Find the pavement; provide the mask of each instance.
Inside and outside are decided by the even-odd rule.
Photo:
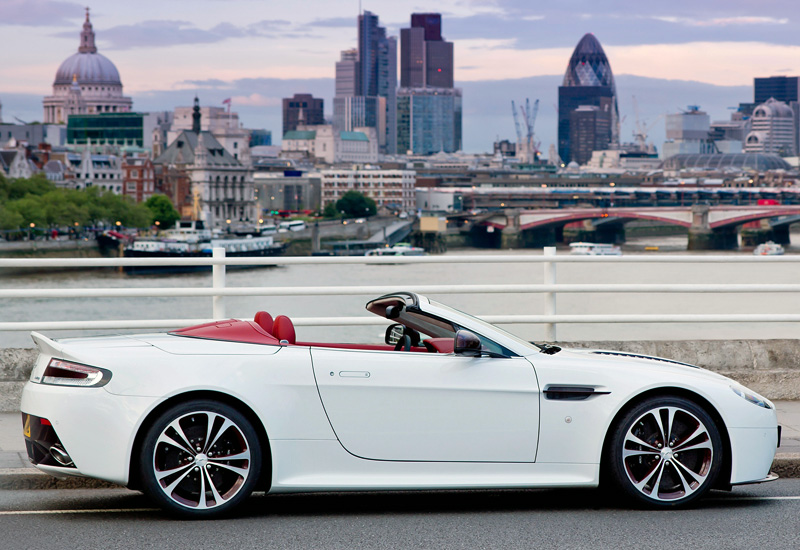
[[[56,489],[77,488],[101,488],[114,487],[113,484],[85,478],[74,477],[65,479],[57,479],[34,468],[29,462],[22,433],[22,421],[20,413],[0,413],[0,490]],[[782,477],[791,478],[800,478],[800,401],[774,401],[777,409],[779,423],[782,427],[782,440],[771,469]]]

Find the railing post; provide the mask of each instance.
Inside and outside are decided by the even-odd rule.
[[[226,288],[226,265],[223,263],[212,265],[212,287],[216,289]],[[225,303],[225,297],[220,295],[214,295],[212,299],[212,317],[217,320],[226,318]],[[221,247],[216,247],[212,249],[212,257],[215,259],[225,259],[226,255],[225,248]]]
[[[545,285],[552,285],[556,284],[556,263],[548,261],[543,263],[544,269],[543,281]],[[544,292],[544,315],[556,315],[556,292]],[[556,342],[556,323],[545,323],[545,342]],[[556,247],[544,247],[543,252],[544,256],[556,256]]]

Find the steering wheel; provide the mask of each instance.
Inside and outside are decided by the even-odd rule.
[[[409,351],[411,347],[411,339],[410,335],[404,332],[403,336],[399,339],[395,346],[394,351]]]

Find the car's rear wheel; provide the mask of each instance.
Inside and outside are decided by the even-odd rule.
[[[623,416],[615,427],[608,449],[609,469],[612,479],[628,497],[651,507],[674,507],[686,505],[702,496],[713,486],[721,468],[723,448],[718,427],[708,413],[692,401],[679,397],[655,397],[646,400],[634,407]]]
[[[139,466],[144,491],[169,512],[185,517],[209,517],[227,513],[240,504],[255,488],[261,469],[261,450],[257,434],[251,424],[239,411],[225,404],[208,400],[198,400],[177,405],[164,412],[149,429],[142,445]]]

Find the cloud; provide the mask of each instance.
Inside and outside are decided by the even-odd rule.
[[[650,16],[650,18],[660,21],[679,24],[696,27],[724,27],[734,25],[784,25],[790,22],[788,18],[780,18],[760,16],[739,16],[705,19],[701,19],[693,17],[659,16]]]
[[[7,26],[75,26],[75,20],[83,17],[85,12],[83,6],[77,3],[52,0],[1,0],[0,5],[0,26]]]
[[[97,32],[98,41],[109,44],[109,49],[118,50],[165,47],[178,45],[218,43],[231,38],[256,37],[298,37],[288,32],[291,23],[284,20],[263,20],[241,27],[225,21],[209,29],[199,28],[189,21],[175,20],[147,20],[128,25],[120,25]],[[74,36],[74,32],[56,34],[56,36],[69,37]]]
[[[317,19],[306,24],[307,26],[316,27],[328,27],[339,28],[341,27],[356,28],[357,24],[357,20],[356,17],[333,17],[335,18]]]
[[[273,107],[282,106],[282,98],[270,97],[257,93],[253,93],[248,96],[237,95],[232,97],[232,105],[236,107],[244,105],[248,106],[269,107]]]

